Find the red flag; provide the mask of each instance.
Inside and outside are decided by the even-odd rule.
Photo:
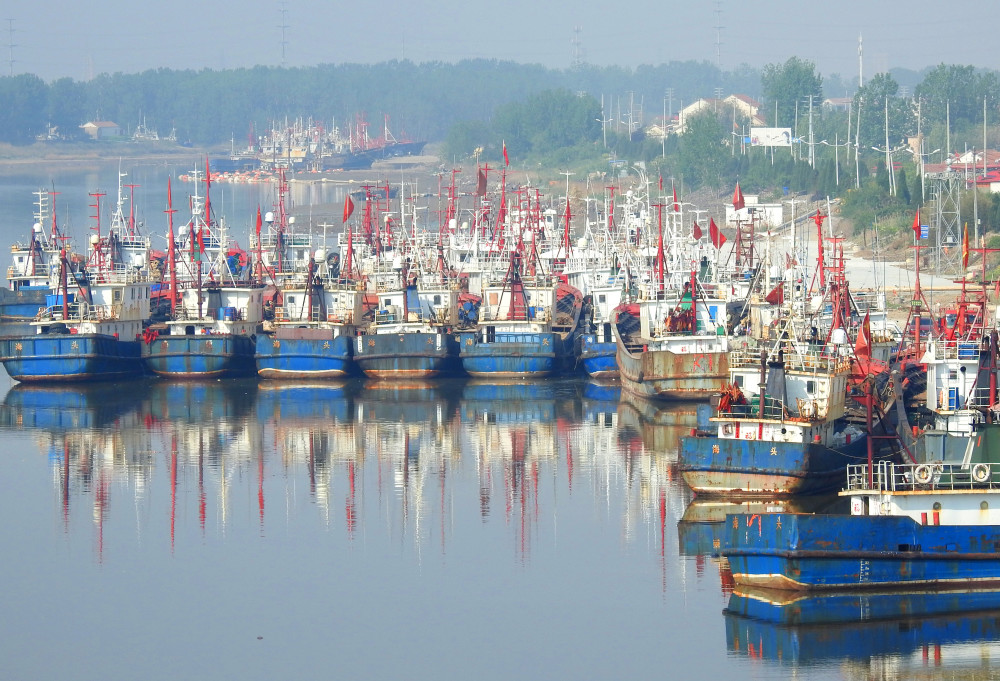
[[[661,174],[659,177],[659,191],[662,192],[663,190],[663,179]]]
[[[354,210],[354,204],[349,194],[346,197],[343,214],[343,221],[345,224],[352,214]]]
[[[739,182],[737,181],[733,198],[732,202],[735,210],[742,210],[745,206],[745,202],[743,194],[740,188]]]
[[[722,247],[727,240],[715,223],[714,218],[710,218],[709,234],[713,245],[718,249]]]
[[[968,227],[967,223],[965,223],[964,227],[962,249],[962,254],[963,268],[968,269],[969,250]]]
[[[779,282],[777,286],[764,298],[766,302],[771,305],[780,305],[784,303],[783,282]]]
[[[699,240],[702,238],[703,234],[702,230],[699,225],[695,221],[693,228],[693,237],[695,240]]]
[[[921,230],[919,214],[919,208],[916,212],[912,228],[915,234],[915,239],[920,239],[921,234]]]
[[[674,212],[679,212],[679,204],[676,189],[677,188],[673,187],[673,208]]]
[[[260,206],[258,206],[256,218],[256,226],[255,224],[258,247],[260,243],[260,239],[262,224],[262,219]]]
[[[870,357],[871,343],[870,314],[867,312],[858,331],[855,347],[855,354],[859,357]]]
[[[505,141],[502,144],[503,156],[505,164],[505,166],[509,167],[509,160],[506,146]]]
[[[476,195],[481,196],[486,196],[487,180],[486,175],[481,168],[478,172]]]

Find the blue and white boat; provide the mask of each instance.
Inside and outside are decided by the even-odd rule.
[[[96,274],[93,281],[84,269],[76,271],[77,289],[71,293],[67,284],[71,264],[63,256],[60,293],[48,294],[47,304],[31,323],[34,334],[0,338],[0,361],[13,379],[23,382],[41,382],[105,380],[138,376],[143,372],[140,350],[144,322],[149,314],[151,284],[135,272],[118,275]]]
[[[273,319],[264,325],[265,332],[257,333],[255,354],[258,375],[265,378],[321,379],[345,377],[355,372],[353,353],[359,326],[362,322],[364,294],[353,281],[340,278],[338,272],[330,272],[325,258],[320,257],[317,264],[313,262],[304,278],[287,281],[280,292],[280,305],[275,307]]]
[[[852,360],[838,350],[792,342],[758,350],[742,349],[729,354],[730,385],[721,396],[716,414],[710,418],[711,428],[682,438],[679,469],[695,493],[766,497],[834,491],[841,485],[847,465],[864,459],[869,451],[869,429],[847,391],[857,370]],[[878,416],[893,394],[886,374],[869,379],[876,404],[872,424],[880,435],[892,420]]]
[[[256,335],[263,321],[263,286],[249,279],[250,263],[245,253],[228,244],[225,223],[213,220],[207,191],[203,202],[197,191],[191,199],[191,218],[175,241],[172,224],[168,236],[172,312],[167,320],[149,327],[143,337],[142,356],[148,370],[160,376],[179,378],[212,378],[226,376],[253,375],[256,371],[255,359]]]
[[[542,377],[573,371],[575,364],[574,348],[579,331],[578,324],[582,308],[582,296],[579,290],[564,282],[539,276],[523,278],[521,272],[521,255],[514,251],[506,276],[485,283],[477,328],[460,334],[462,367],[471,376],[502,378]]]
[[[873,467],[863,464],[849,466],[847,489],[841,494],[851,498],[851,515],[813,515],[785,514],[733,515],[727,517],[727,544],[722,553],[728,558],[737,584],[796,590],[916,586],[981,586],[1000,582],[1000,457],[1000,432],[993,424],[979,428],[972,439],[975,444],[962,461],[930,464],[879,462]]]
[[[373,322],[355,338],[354,358],[359,368],[369,377],[379,379],[423,379],[456,374],[460,370],[458,340],[452,329],[458,322],[458,290],[440,277],[429,273],[423,276],[401,272],[375,273],[372,278],[378,303]],[[400,275],[407,285],[399,286]]]
[[[46,304],[46,295],[54,292],[60,265],[60,252],[67,240],[63,237],[55,221],[55,211],[49,204],[50,193],[39,189],[36,193],[34,223],[27,243],[14,243],[11,247],[11,263],[6,274],[7,288],[0,289],[0,322],[4,335],[29,332],[26,323],[32,320]]]

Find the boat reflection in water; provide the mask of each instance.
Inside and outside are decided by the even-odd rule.
[[[102,428],[111,424],[124,413],[136,408],[136,393],[143,394],[143,382],[130,382],[126,385],[113,382],[94,382],[61,386],[50,384],[31,384],[19,383],[11,387],[0,406],[0,426],[13,428],[42,429]]]
[[[513,536],[514,554],[522,561],[530,558],[533,538],[555,532],[560,504],[576,510],[583,501],[602,509],[592,517],[622,539],[658,552],[665,578],[668,563],[667,526],[677,521],[690,496],[674,469],[677,450],[660,448],[692,425],[695,412],[666,407],[645,412],[619,404],[617,387],[594,391],[577,378],[499,383],[457,378],[387,383],[358,378],[316,383],[249,379],[205,381],[152,380],[132,382],[126,391],[113,384],[12,388],[0,408],[0,426],[31,433],[50,460],[69,535],[91,526],[101,554],[115,542],[163,542],[171,548],[222,541],[247,525],[259,536],[288,531],[289,522],[312,523],[348,543],[372,526],[398,542],[447,551],[457,523],[494,524]]]
[[[691,430],[697,427],[699,422],[699,413],[703,419],[710,415],[710,409],[708,404],[692,402],[657,402],[637,396],[624,390],[618,410],[623,426],[640,434],[644,448],[664,453],[676,465],[680,444],[680,437],[690,434]]]
[[[728,651],[762,663],[795,669],[837,668],[847,679],[994,679],[1000,674],[1000,590],[952,590],[905,592],[843,592],[804,596],[793,593],[739,587],[731,593],[725,616]]]

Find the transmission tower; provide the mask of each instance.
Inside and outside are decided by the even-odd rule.
[[[9,64],[9,75],[14,76],[14,65],[15,61],[14,56],[14,48],[18,46],[14,42],[14,35],[15,31],[14,24],[15,19],[8,19],[8,28],[9,38],[8,40],[9,56],[8,60]]]
[[[960,190],[963,183],[960,174],[951,170],[930,175],[931,184],[930,191],[934,207],[936,231],[935,258],[935,270],[938,275],[956,274],[960,271],[961,256],[960,241]]]
[[[582,31],[582,27],[578,25],[573,27],[573,36],[571,40],[572,50],[572,55],[571,68],[576,69],[582,67],[584,61],[582,40],[581,35]]]
[[[721,0],[716,0],[715,6],[716,24],[715,28],[716,32],[716,38],[715,45],[716,49],[717,67],[721,73],[722,69],[721,64],[721,44],[722,46],[721,35],[722,29],[725,28],[721,23],[721,17],[722,11],[721,4]]]
[[[287,23],[287,17],[288,11],[286,6],[287,4],[286,0],[280,0],[279,5],[279,12],[281,16],[281,22],[279,26],[281,33],[281,39],[280,43],[281,49],[281,66],[286,67],[286,47],[287,45],[286,32],[289,27]]]

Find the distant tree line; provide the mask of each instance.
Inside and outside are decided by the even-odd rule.
[[[545,90],[564,90],[605,100],[605,112],[644,114],[647,119],[660,113],[666,102],[669,87],[674,109],[703,95],[706,82],[726,91],[757,91],[760,73],[750,69],[722,72],[708,62],[680,62],[635,68],[585,66],[566,70],[494,60],[467,60],[452,64],[432,62],[417,64],[404,60],[369,65],[355,64],[326,65],[304,68],[259,67],[227,70],[150,70],[135,74],[102,74],[86,82],[64,78],[48,83],[29,73],[0,79],[0,141],[26,145],[55,126],[64,138],[82,138],[81,124],[95,120],[113,121],[127,131],[142,123],[164,134],[174,128],[178,139],[200,145],[227,144],[233,136],[242,144],[251,127],[260,132],[294,118],[308,118],[345,127],[364,112],[373,131],[381,131],[383,114],[391,115],[390,126],[397,137],[402,130],[413,139],[443,140],[452,126],[459,121],[488,121],[498,105],[520,101]]]
[[[563,70],[496,60],[469,60],[453,63],[390,61],[373,65],[345,64],[298,68],[260,67],[215,71],[157,69],[135,74],[103,74],[85,82],[64,78],[47,83],[30,73],[0,79],[0,142],[26,145],[55,128],[63,139],[82,138],[82,123],[110,119],[129,132],[140,123],[199,146],[228,144],[232,138],[240,148],[251,128],[260,134],[295,119],[310,119],[344,129],[364,114],[372,134],[379,135],[384,114],[394,135],[444,142],[445,162],[463,163],[470,159],[500,163],[504,144],[514,165],[607,173],[619,160],[644,162],[653,173],[672,178],[686,188],[712,187],[725,192],[739,178],[745,190],[760,193],[804,192],[845,197],[845,207],[872,221],[908,211],[927,200],[920,192],[919,161],[942,162],[948,149],[1000,147],[1000,75],[970,66],[942,64],[917,72],[896,69],[869,77],[861,88],[834,75],[823,78],[809,61],[795,57],[759,70],[744,66],[724,73],[709,62],[687,61],[635,68],[583,66]],[[741,139],[753,122],[726,114],[689,115],[683,135],[647,136],[644,126],[699,99],[736,93],[758,99],[765,124],[792,128],[796,142],[790,149],[751,148]],[[993,201],[986,213],[987,228],[1000,230],[1000,205]],[[849,98],[849,107],[822,107],[826,93]],[[923,154],[905,143],[920,132]]]

